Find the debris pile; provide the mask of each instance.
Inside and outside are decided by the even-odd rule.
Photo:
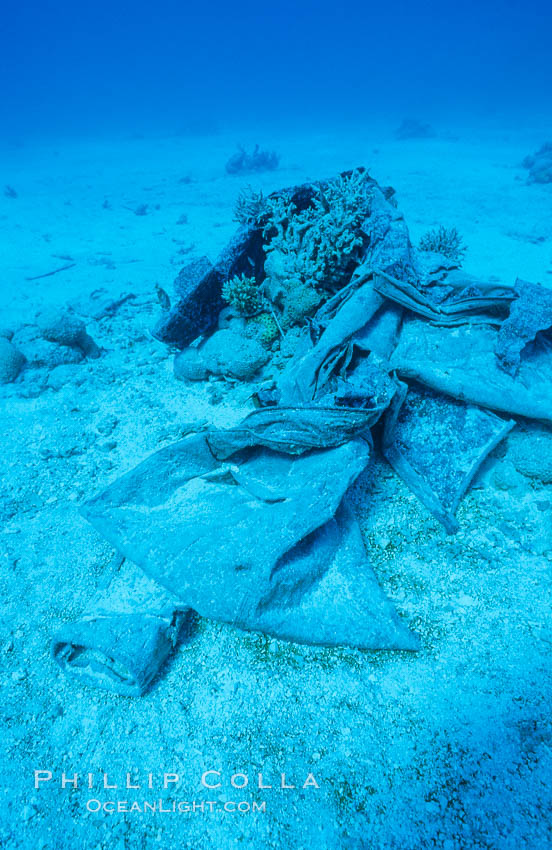
[[[175,375],[185,380],[249,381],[258,407],[234,428],[195,434],[156,453],[83,506],[84,517],[173,601],[164,623],[174,623],[188,611],[289,640],[333,646],[345,644],[367,649],[417,649],[418,642],[380,589],[346,492],[378,451],[450,534],[457,530],[456,509],[481,464],[518,422],[539,421],[539,440],[550,443],[552,419],[552,306],[548,289],[518,280],[513,286],[475,278],[462,272],[457,259],[414,247],[390,189],[383,189],[361,168],[330,180],[239,201],[239,231],[214,266],[204,259],[182,269],[177,282],[178,302],[161,316],[154,335],[180,350],[175,359]],[[98,630],[77,625],[56,640],[54,654],[67,670],[85,668],[88,680],[124,691],[142,692],[167,653],[142,638],[138,623],[147,614],[133,600],[136,578],[128,582],[129,615],[122,638],[120,612],[106,614],[115,619]],[[527,468],[536,461],[525,451],[518,463]],[[159,618],[157,598],[149,614]]]

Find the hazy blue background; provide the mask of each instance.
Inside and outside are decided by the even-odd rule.
[[[369,120],[382,116],[394,121],[410,114],[430,119],[461,115],[482,120],[495,115],[552,115],[552,63],[551,57],[552,7],[550,0],[470,0],[466,2],[362,2],[358,0],[285,2],[188,2],[180,0],[92,2],[3,0],[2,6],[0,58],[2,138],[33,130],[57,134],[89,132],[182,132],[203,122],[231,126],[271,120],[309,122],[322,127],[329,119]]]

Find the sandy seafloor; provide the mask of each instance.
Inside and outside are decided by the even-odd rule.
[[[6,850],[82,848],[310,848],[543,848],[552,846],[552,729],[550,719],[550,573],[552,566],[552,488],[516,473],[501,450],[459,508],[460,532],[450,537],[387,466],[376,462],[354,485],[353,497],[376,573],[403,617],[422,638],[419,654],[316,649],[283,643],[203,620],[183,642],[147,696],[134,700],[87,688],[64,677],[49,658],[49,641],[59,625],[80,615],[113,558],[112,548],[78,515],[78,504],[156,449],[177,439],[201,419],[220,425],[236,422],[247,409],[251,387],[185,385],[173,379],[172,354],[148,335],[158,313],[155,282],[168,291],[181,264],[202,253],[214,259],[234,230],[232,206],[245,183],[267,191],[364,164],[381,183],[394,185],[414,241],[436,224],[458,227],[468,247],[465,269],[511,282],[518,276],[552,285],[552,186],[527,185],[519,162],[551,135],[541,128],[446,128],[436,140],[397,142],[390,127],[334,129],[327,132],[224,132],[203,136],[54,141],[5,146],[0,153],[2,181],[17,189],[17,199],[0,196],[2,326],[18,327],[46,305],[69,303],[84,314],[91,301],[134,294],[113,316],[87,323],[89,332],[105,350],[101,358],[55,371],[38,390],[28,376],[0,389],[2,442],[1,648],[3,729],[0,846]],[[183,778],[170,800],[217,800],[216,813],[90,814],[87,799],[159,799],[160,791],[60,789],[60,771],[102,774],[124,783],[126,770],[142,777],[177,771]],[[242,178],[225,175],[224,163],[239,142],[277,147],[283,158],[278,172]],[[237,792],[228,781],[236,770],[276,784],[281,772],[298,785],[313,771],[320,789]],[[224,801],[266,801],[266,813],[224,813]],[[214,795],[198,787],[203,769],[222,770],[224,784]],[[34,769],[52,769],[57,781],[34,791]],[[31,283],[26,279],[70,262],[72,269]],[[148,215],[133,214],[138,204],[148,204]]]

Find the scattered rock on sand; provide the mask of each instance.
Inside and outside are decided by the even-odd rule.
[[[81,349],[71,347],[67,345],[59,345],[39,337],[34,339],[22,339],[20,347],[28,362],[32,368],[37,368],[44,367],[48,369],[53,369],[61,365],[74,364],[82,362],[84,355]],[[19,335],[16,335],[16,342],[19,343]]]
[[[75,369],[75,364],[61,364],[52,369],[48,376],[47,383],[48,387],[57,391],[61,389],[67,384],[71,383],[78,386],[84,384],[85,376],[81,374],[81,370]]]
[[[101,418],[98,422],[96,426],[97,431],[104,436],[108,436],[112,434],[119,422],[119,420],[115,414],[109,413]]]
[[[206,379],[208,373],[204,358],[197,348],[187,348],[175,355],[174,364],[174,375],[178,380],[191,381],[200,381]]]
[[[42,312],[37,318],[37,324],[44,339],[54,343],[80,349],[86,357],[95,358],[100,357],[100,349],[88,334],[84,322],[71,313],[54,309],[50,309]]]
[[[17,395],[21,398],[37,398],[46,390],[48,383],[48,370],[43,368],[31,368],[24,371],[17,385]]]
[[[436,135],[435,131],[429,124],[414,118],[408,118],[403,120],[401,124],[396,130],[395,135],[398,140],[421,139],[431,138]]]
[[[199,350],[204,358],[207,369],[211,374],[232,377],[241,380],[250,380],[261,367],[269,360],[270,354],[258,341],[244,337],[230,329],[219,330],[211,336]]]
[[[247,153],[245,149],[240,147],[238,151],[230,157],[226,164],[226,171],[230,174],[235,174],[264,171],[272,171],[278,168],[280,158],[276,151],[262,150],[257,143],[252,153]]]
[[[0,340],[0,383],[4,384],[12,382],[17,378],[25,362],[25,356],[7,339],[2,337]]]
[[[12,340],[14,333],[13,329],[5,327],[0,327],[0,338],[3,338],[8,340]]]
[[[524,481],[523,477],[510,461],[505,460],[495,466],[493,476],[495,485],[498,489],[503,491],[514,490],[524,485]]]
[[[511,433],[508,440],[508,457],[517,471],[526,477],[539,481],[544,484],[552,484],[552,430],[544,428],[533,429],[529,432],[518,430]]]
[[[523,160],[522,165],[524,168],[528,169],[529,173],[527,180],[528,183],[552,183],[552,142],[545,142],[535,154],[528,156]]]
[[[209,374],[249,381],[269,359],[270,353],[255,339],[245,337],[229,329],[216,331],[200,348],[188,348],[176,355],[174,363],[174,374],[177,379],[194,381],[205,379]]]

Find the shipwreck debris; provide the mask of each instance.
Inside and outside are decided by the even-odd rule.
[[[214,264],[202,257],[183,267],[175,284],[177,301],[161,315],[153,335],[178,350],[174,375],[185,380],[206,380],[212,376],[250,383],[257,409],[232,428],[196,433],[157,452],[85,504],[82,514],[169,599],[172,615],[159,617],[158,602],[148,602],[121,634],[118,613],[110,626],[92,611],[86,615],[86,642],[81,622],[54,641],[54,652],[65,668],[82,666],[91,680],[124,693],[142,693],[167,648],[176,612],[193,611],[216,620],[286,639],[321,645],[413,650],[420,646],[379,586],[349,501],[348,489],[378,450],[450,534],[459,528],[455,513],[479,466],[520,421],[540,421],[539,444],[549,447],[552,421],[552,307],[549,291],[535,284],[480,280],[462,272],[456,257],[414,247],[391,189],[382,188],[361,168],[334,178],[239,201],[239,230]],[[548,482],[550,463],[542,473],[531,454],[513,438],[515,471]],[[222,398],[223,380],[213,390]]]

